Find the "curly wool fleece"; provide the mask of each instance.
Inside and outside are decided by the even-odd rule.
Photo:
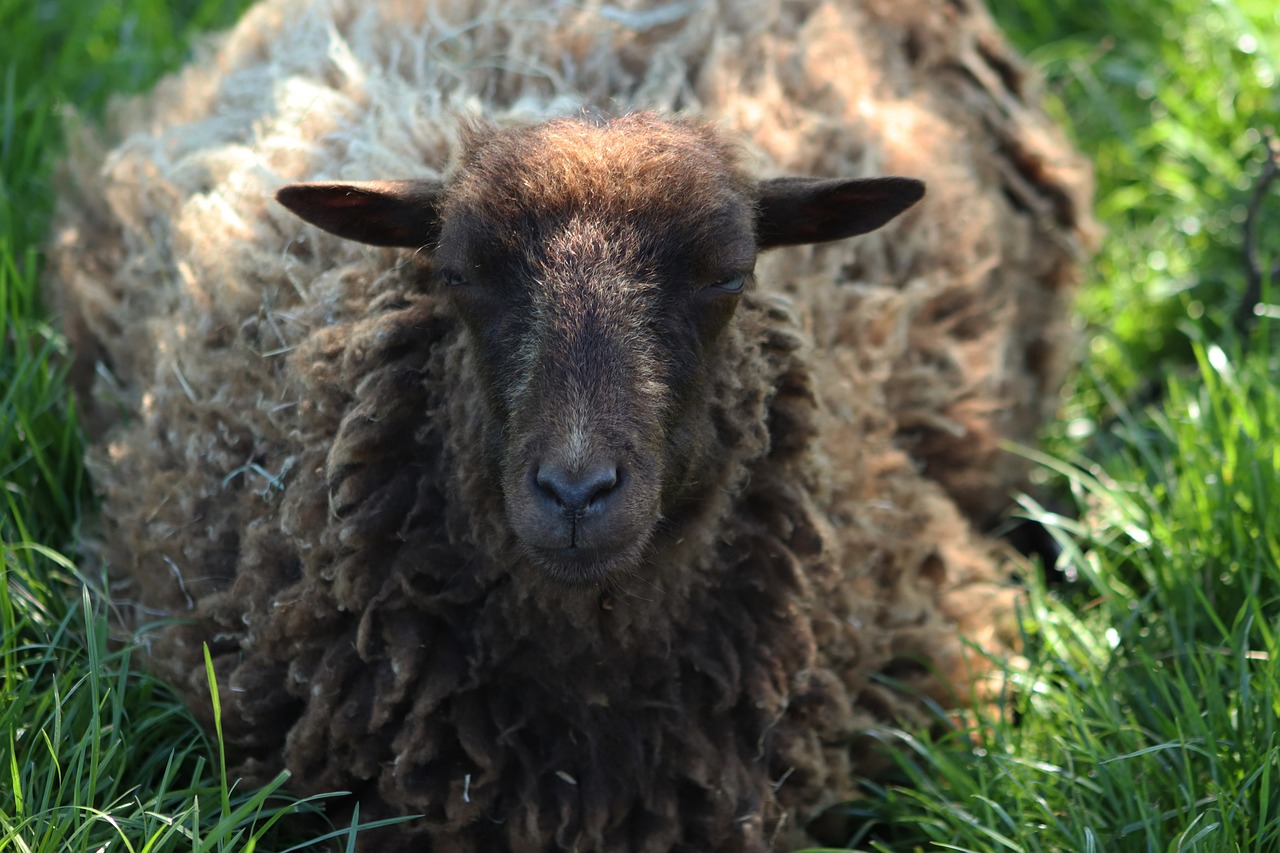
[[[366,816],[425,815],[365,840],[368,849],[686,851],[790,849],[811,817],[853,793],[853,776],[874,766],[853,735],[875,724],[919,721],[918,693],[942,696],[968,682],[960,634],[998,651],[1011,600],[995,545],[974,531],[1004,507],[1025,470],[998,442],[1029,440],[1053,403],[1070,350],[1068,300],[1082,252],[1091,240],[1089,170],[1039,109],[1031,79],[973,0],[730,0],[681,4],[460,0],[424,3],[267,0],[150,95],[116,104],[104,135],[82,134],[68,165],[48,288],[75,345],[93,441],[89,460],[103,498],[101,550],[137,623],[178,616],[150,636],[151,662],[207,718],[202,644],[213,651],[227,738],[250,778],[288,767],[298,791],[352,790]],[[346,243],[302,224],[271,200],[285,181],[444,176],[455,154],[458,115],[477,111],[504,126],[582,110],[686,112],[716,121],[762,175],[913,175],[930,183],[927,200],[891,227],[854,241],[770,252],[756,266],[760,287],[739,305],[705,403],[725,427],[721,487],[689,536],[652,557],[653,573],[587,592],[548,584],[511,556],[502,505],[482,476],[486,413],[475,400],[472,346],[411,253]]]

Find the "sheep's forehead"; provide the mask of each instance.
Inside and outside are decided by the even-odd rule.
[[[492,132],[470,140],[445,209],[446,220],[456,210],[481,219],[495,230],[512,229],[517,233],[534,225],[574,220],[659,229],[667,234],[714,238],[727,229],[749,230],[754,186],[738,164],[736,151],[706,126],[667,121],[644,113],[603,123],[564,119],[537,126]]]

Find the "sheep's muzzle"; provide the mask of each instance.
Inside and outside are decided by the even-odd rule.
[[[626,468],[614,462],[596,461],[573,465],[547,459],[530,470],[520,488],[507,497],[515,531],[531,557],[557,580],[568,583],[597,581],[610,572],[633,563],[641,556],[652,526],[653,510],[645,511],[646,502]]]

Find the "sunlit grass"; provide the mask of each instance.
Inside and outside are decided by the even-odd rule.
[[[1142,386],[1163,363],[1190,358],[1187,340],[1176,327],[1184,319],[1213,330],[1232,310],[1242,291],[1240,248],[1247,195],[1264,159],[1260,133],[1280,124],[1280,100],[1276,86],[1280,68],[1280,6],[1268,0],[1180,0],[1132,2],[1121,0],[991,0],[999,22],[1049,80],[1059,113],[1096,164],[1099,186],[1097,212],[1107,231],[1094,278],[1078,306],[1091,328],[1089,369],[1083,372],[1070,415],[1089,418],[1106,406],[1097,384],[1128,390]],[[1280,256],[1280,238],[1273,227],[1263,249]]]
[[[1078,522],[1050,516],[1028,501],[1029,512],[1053,526],[1064,546],[1060,567],[1078,582],[1050,589],[1039,574],[1030,575],[1024,637],[1028,667],[1009,671],[1010,687],[1000,709],[980,709],[972,729],[952,729],[932,740],[915,732],[885,735],[887,741],[906,744],[903,785],[873,788],[877,795],[858,809],[875,820],[858,841],[876,850],[940,849],[1046,851],[1280,850],[1280,650],[1280,545],[1266,532],[1280,505],[1280,395],[1275,394],[1276,355],[1264,348],[1272,330],[1262,328],[1247,355],[1236,346],[1192,340],[1191,351],[1202,371],[1192,378],[1169,377],[1163,409],[1145,416],[1125,413],[1122,448],[1101,462],[1055,463],[1076,493],[1082,514]]]
[[[100,114],[109,95],[137,91],[184,57],[188,33],[231,20],[243,3],[170,3],[157,0],[76,3],[39,0],[0,0],[0,329],[0,850],[46,853],[111,850],[251,851],[271,831],[273,842],[310,837],[325,827],[315,816],[301,824],[294,815],[317,807],[280,794],[285,776],[258,790],[247,790],[219,771],[220,744],[208,738],[173,694],[141,668],[138,648],[108,641],[104,594],[89,595],[103,584],[85,579],[58,550],[72,542],[89,499],[73,403],[64,384],[65,343],[37,305],[41,246],[53,205],[52,174],[61,146],[59,110],[70,104],[92,117]]]
[[[1280,849],[1280,538],[1269,532],[1280,511],[1280,358],[1275,323],[1263,320],[1247,334],[1231,321],[1247,285],[1241,247],[1248,201],[1266,154],[1260,140],[1280,116],[1275,81],[1280,45],[1280,6],[1256,0],[1152,3],[994,0],[999,19],[1049,77],[1056,108],[1098,165],[1098,215],[1108,233],[1079,310],[1087,325],[1088,356],[1040,463],[1068,512],[1050,512],[1028,498],[1024,510],[1054,531],[1063,551],[1052,573],[1029,572],[1024,634],[1026,665],[1009,671],[1009,688],[1000,707],[974,709],[971,727],[940,726],[942,734],[886,732],[883,739],[901,746],[901,784],[869,787],[869,799],[851,807],[867,822],[851,844],[873,850],[1072,851],[1265,851]],[[1278,191],[1259,210],[1259,264],[1266,270],[1280,253]],[[1264,287],[1264,316],[1273,299]]]

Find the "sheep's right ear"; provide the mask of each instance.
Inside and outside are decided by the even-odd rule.
[[[372,245],[414,248],[436,245],[440,232],[439,208],[442,192],[442,183],[430,180],[294,183],[282,187],[276,194],[277,200],[300,218],[338,236]]]

